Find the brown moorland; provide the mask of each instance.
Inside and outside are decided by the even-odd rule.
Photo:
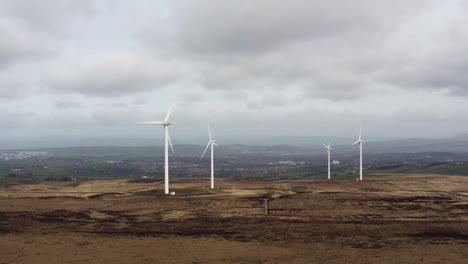
[[[209,190],[207,179],[181,179],[171,181],[171,190],[177,192],[175,196],[162,196],[163,186],[160,180],[101,180],[77,182],[47,182],[36,184],[16,184],[0,187],[0,263],[217,263],[468,263],[468,177],[428,175],[369,175],[363,181],[314,179],[274,181],[250,180],[217,180],[217,190]],[[264,214],[266,199],[268,203],[268,215]]]

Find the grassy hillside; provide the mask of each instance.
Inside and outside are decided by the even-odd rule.
[[[406,173],[425,174],[429,174],[452,175],[459,175],[468,176],[468,164],[437,164],[421,168],[417,168],[404,166],[388,169],[374,170],[368,170],[367,173]]]

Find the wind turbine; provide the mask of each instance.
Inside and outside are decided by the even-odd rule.
[[[164,121],[156,121],[140,122],[136,122],[140,124],[157,125],[163,125],[165,133],[165,194],[169,194],[169,171],[168,152],[168,142],[171,148],[173,154],[174,152],[170,137],[168,127],[171,123],[169,120],[170,116],[173,106],[171,105],[165,117]]]
[[[328,156],[328,179],[330,179],[330,153],[332,148],[329,146],[331,146],[331,142],[330,141],[328,145],[323,144],[324,147],[326,148]]]
[[[201,160],[206,152],[208,148],[211,144],[211,189],[214,189],[214,146],[217,146],[216,141],[217,140],[212,139],[211,130],[210,131],[210,127],[208,124],[209,139],[208,143],[200,159]]]
[[[360,176],[359,180],[362,181],[362,174],[363,170],[362,169],[362,153],[363,153],[362,149],[362,145],[364,141],[361,138],[362,127],[360,127],[359,137],[357,141],[352,144],[353,145],[359,144],[360,148]]]

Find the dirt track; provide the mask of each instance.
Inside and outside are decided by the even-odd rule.
[[[339,180],[269,181],[225,180],[216,182],[220,190],[212,191],[202,187],[208,184],[208,180],[180,180],[171,182],[177,196],[163,196],[161,182],[133,183],[123,180],[83,182],[79,184],[51,183],[36,185],[19,185],[0,188],[0,263],[299,263],[465,263],[468,258],[468,177],[451,177],[424,175],[376,175],[368,177],[362,182]],[[264,216],[263,203],[265,198],[271,198],[269,216]]]

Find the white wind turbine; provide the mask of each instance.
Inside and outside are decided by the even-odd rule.
[[[330,153],[332,148],[329,146],[331,146],[331,142],[330,141],[328,145],[323,144],[324,147],[326,148],[328,156],[328,179],[330,179]]]
[[[214,146],[217,146],[216,141],[217,140],[212,139],[211,130],[210,131],[210,127],[208,124],[209,139],[208,143],[200,159],[201,160],[209,147],[211,146],[211,189],[214,189]]]
[[[140,122],[136,122],[140,124],[158,125],[162,125],[164,126],[165,136],[165,194],[169,194],[169,171],[168,152],[168,142],[171,148],[173,154],[174,152],[170,137],[168,127],[171,123],[169,120],[170,116],[173,106],[171,105],[165,117],[164,121],[156,121]]]
[[[357,141],[352,144],[353,145],[359,144],[360,148],[360,176],[359,180],[362,181],[362,171],[363,173],[362,166],[362,153],[363,153],[362,149],[362,145],[364,141],[363,141],[361,137],[362,127],[360,127],[359,137]]]

